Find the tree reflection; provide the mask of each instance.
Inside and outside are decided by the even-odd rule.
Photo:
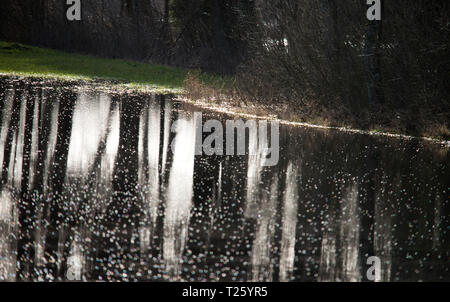
[[[447,224],[449,170],[445,154],[423,150],[427,144],[288,127],[280,128],[280,161],[278,166],[261,168],[258,138],[250,137],[245,148],[257,155],[233,156],[195,156],[196,125],[191,107],[172,101],[169,97],[119,94],[111,95],[99,91],[30,83],[1,80],[0,152],[1,173],[0,204],[0,280],[68,280],[75,275],[84,280],[284,281],[366,281],[368,256],[378,256],[382,261],[381,281],[412,280],[443,280],[448,272],[443,264],[448,255]],[[203,112],[204,120],[218,117],[210,112]]]

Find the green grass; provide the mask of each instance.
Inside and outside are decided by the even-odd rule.
[[[86,80],[99,79],[120,81],[137,88],[141,87],[162,90],[169,90],[174,92],[178,92],[182,90],[184,81],[189,73],[188,69],[177,68],[153,64],[149,64],[132,61],[117,59],[109,59],[86,55],[73,54],[55,50],[28,46],[23,44],[0,41],[0,73],[10,74],[24,76],[29,76],[75,80],[79,79]],[[205,83],[210,83],[219,77],[203,74],[200,76]]]

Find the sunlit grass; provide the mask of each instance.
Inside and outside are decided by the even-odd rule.
[[[0,41],[0,73],[13,74],[13,75],[42,77],[64,79],[80,79],[87,80],[98,79],[111,80],[123,82],[138,88],[142,87],[167,90],[171,90],[175,92],[181,91],[183,87],[183,83],[190,71],[185,69],[153,64],[149,64],[126,60],[116,59],[108,59],[87,55],[83,55],[68,53],[51,49],[33,47],[17,43],[6,42]],[[206,83],[211,82],[219,77],[208,75],[201,75]]]

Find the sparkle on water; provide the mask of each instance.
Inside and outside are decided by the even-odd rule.
[[[450,175],[447,149],[415,140],[410,141],[285,126],[280,127],[280,160],[277,166],[264,168],[262,152],[258,148],[258,138],[250,136],[247,140],[247,150],[259,150],[246,156],[195,156],[196,126],[193,111],[197,109],[162,95],[114,93],[53,83],[0,78],[0,255],[0,280],[127,280],[238,281],[366,281],[367,257],[378,256],[381,260],[381,281],[449,281],[449,191]],[[210,117],[224,122],[231,117],[203,111],[203,122]]]

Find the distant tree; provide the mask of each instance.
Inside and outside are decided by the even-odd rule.
[[[364,60],[366,71],[366,83],[368,91],[368,97],[369,105],[380,104],[384,102],[384,97],[382,83],[382,79],[380,61],[380,51],[382,28],[382,20],[370,20],[368,23],[365,35]]]

